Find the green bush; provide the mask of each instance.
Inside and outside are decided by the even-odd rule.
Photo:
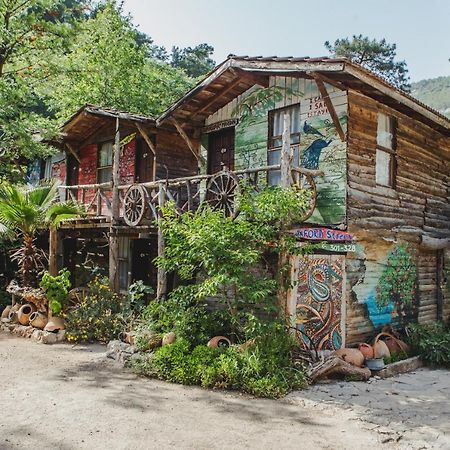
[[[420,354],[425,363],[432,366],[450,367],[450,330],[448,326],[441,322],[437,322],[435,323],[426,325],[414,324],[410,324],[408,327],[409,334],[408,341],[414,353]]]
[[[88,286],[89,290],[89,294],[78,304],[67,312],[66,317],[66,338],[69,342],[90,341],[108,342],[109,340],[117,338],[120,332],[124,330],[128,322],[133,315],[133,311],[127,298],[113,293],[109,286],[108,279],[99,277],[94,279]]]
[[[47,270],[43,273],[39,286],[44,289],[49,303],[49,307],[53,314],[60,314],[68,297],[68,293],[71,286],[70,277],[70,272],[65,269],[59,272],[57,276],[52,276]]]

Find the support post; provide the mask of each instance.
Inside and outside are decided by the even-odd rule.
[[[109,235],[109,276],[110,286],[115,292],[119,292],[119,257],[119,243],[116,226],[118,225],[120,214],[120,200],[119,195],[120,173],[120,122],[117,116],[116,121],[115,142],[113,152],[112,185],[112,217]]]
[[[281,183],[281,187],[288,188],[292,185],[292,154],[290,138],[290,117],[289,113],[284,113],[283,124],[282,145],[280,159]],[[287,324],[290,324],[290,317],[288,309],[288,291],[285,286],[287,285],[285,278],[285,274],[291,271],[286,271],[286,267],[289,262],[289,255],[286,251],[282,251],[279,255],[278,266],[278,276],[279,282],[278,301],[285,318]],[[283,232],[284,224],[281,224],[281,232]]]
[[[58,240],[58,232],[56,228],[52,226],[49,231],[49,271],[50,275],[55,276],[58,274],[57,258]]]
[[[160,299],[165,298],[167,291],[167,276],[166,271],[162,268],[158,266],[157,279],[157,298]],[[164,239],[161,227],[161,208],[158,213],[158,234],[157,236],[158,240],[157,244],[158,248],[158,257],[164,256],[165,246]],[[164,204],[164,188],[162,183],[159,184],[158,203],[160,209]]]

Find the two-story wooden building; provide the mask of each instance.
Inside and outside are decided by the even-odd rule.
[[[99,205],[97,224],[107,221],[103,208],[103,182],[110,181],[112,226],[108,225],[110,272],[119,260],[119,274],[128,270],[115,240],[115,230],[138,239],[149,232],[149,220],[157,218],[157,205],[174,199],[181,213],[205,200],[233,215],[236,207],[234,199],[242,177],[255,184],[262,180],[272,184],[289,182],[298,184],[314,193],[308,218],[294,230],[300,244],[311,241],[317,244],[315,254],[296,258],[292,275],[296,286],[286,299],[292,318],[292,324],[306,332],[317,348],[330,349],[362,340],[384,325],[401,323],[406,318],[425,322],[450,318],[450,291],[448,283],[450,263],[450,120],[358,65],[344,59],[312,58],[243,57],[231,56],[156,120],[124,117],[117,113],[82,110],[65,126],[68,153],[67,184],[67,191],[86,202],[88,189],[100,193],[89,200]],[[125,178],[123,157],[133,141],[112,147],[112,142],[141,131],[137,125],[146,130],[144,140],[151,148],[155,139],[156,173],[149,181],[137,178],[135,165]],[[158,168],[158,156],[173,158],[165,163],[167,171]],[[165,291],[165,276],[160,272],[158,279],[159,294]],[[64,225],[75,233],[82,233],[80,223]],[[163,250],[163,242],[160,236],[152,242],[155,249]],[[131,126],[117,137],[117,122],[122,127]],[[83,162],[86,157],[93,162],[88,170]],[[73,165],[79,178],[70,178]],[[109,128],[101,129],[107,115]],[[109,151],[103,150],[103,142],[109,142]]]

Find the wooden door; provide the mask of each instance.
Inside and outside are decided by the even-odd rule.
[[[235,132],[234,128],[227,128],[210,134],[208,140],[208,173],[213,174],[222,170],[226,167],[229,170],[234,170],[234,148]]]
[[[295,325],[302,337],[305,348],[313,348],[319,351],[324,350],[335,350],[344,345],[343,326],[343,320],[345,308],[344,294],[345,286],[345,255],[319,255],[315,254],[298,257],[295,262],[294,279],[297,283],[294,288],[295,300]]]
[[[135,177],[136,183],[143,183],[153,181],[153,169],[154,161],[153,154],[148,145],[142,137],[138,136],[136,139],[135,171]]]
[[[75,158],[73,155],[69,154],[67,157],[67,181],[66,181],[68,186],[73,186],[78,184],[79,167],[79,163]]]

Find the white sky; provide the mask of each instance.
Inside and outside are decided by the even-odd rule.
[[[152,37],[157,44],[166,46],[169,50],[174,45],[184,47],[206,42],[216,47],[214,57],[218,63],[231,53],[240,55],[289,56],[323,56],[327,54],[323,46],[324,41],[361,33],[372,38],[386,38],[388,42],[397,44],[397,57],[407,61],[412,81],[450,74],[450,0],[285,0],[124,0],[124,9],[132,14],[134,23],[143,31]]]

